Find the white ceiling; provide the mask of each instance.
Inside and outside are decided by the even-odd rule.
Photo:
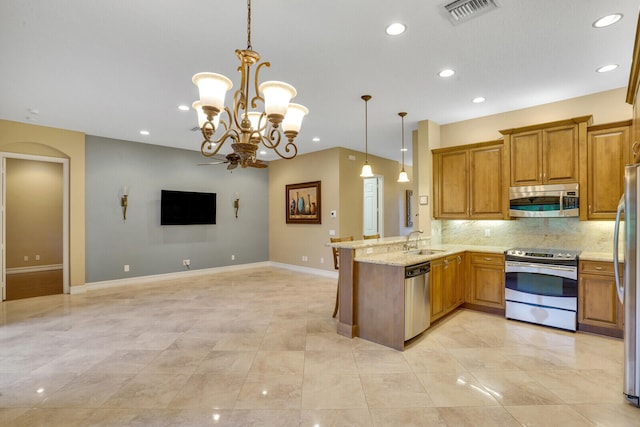
[[[300,154],[338,146],[364,151],[364,104],[360,95],[369,94],[369,153],[388,158],[400,160],[401,123],[397,113],[405,110],[406,143],[418,121],[427,119],[444,124],[627,86],[640,0],[497,0],[501,8],[454,27],[441,11],[447,0],[252,0],[252,46],[272,67],[261,70],[261,80],[283,80],[298,88],[296,100],[310,109],[297,140]],[[92,135],[198,150],[202,135],[191,130],[196,124],[195,112],[179,112],[178,104],[190,105],[198,96],[190,77],[198,71],[211,71],[226,75],[239,85],[235,48],[246,49],[246,2],[242,0],[1,0],[0,5],[0,118],[80,131]],[[598,30],[591,25],[598,17],[617,11],[625,15],[616,25]],[[407,32],[394,38],[385,35],[385,27],[396,20],[406,24]],[[596,68],[611,63],[619,64],[617,71],[596,74]],[[447,66],[456,70],[454,78],[442,79],[436,74]],[[481,95],[488,101],[477,105],[470,100]],[[150,131],[149,137],[138,134],[141,128]]]

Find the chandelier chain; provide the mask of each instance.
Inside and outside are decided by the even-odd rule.
[[[247,8],[248,12],[247,19],[247,50],[252,50],[251,41],[251,0],[247,0]]]

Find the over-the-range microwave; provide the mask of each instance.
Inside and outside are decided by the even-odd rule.
[[[571,184],[560,184],[533,186],[510,187],[509,195],[510,201],[509,213],[511,217],[579,217],[579,184],[573,183]]]

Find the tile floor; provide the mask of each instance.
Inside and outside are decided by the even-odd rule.
[[[336,280],[275,268],[265,268],[215,274],[157,283],[90,291],[83,295],[58,295],[2,303],[0,311],[0,426],[505,426],[640,426],[640,410],[624,402],[621,391],[623,344],[620,340],[567,332],[510,321],[498,316],[461,309],[429,329],[403,353],[359,339],[349,339],[338,335],[332,314]]]

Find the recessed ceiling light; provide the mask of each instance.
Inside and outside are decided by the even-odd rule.
[[[472,100],[473,103],[481,103],[485,101],[486,99],[483,97],[477,97]]]
[[[597,28],[601,28],[609,26],[614,24],[623,18],[623,14],[619,13],[614,13],[616,14],[612,14],[604,16],[595,21],[592,25],[593,27]]]
[[[262,155],[266,155],[268,153],[264,150],[261,150],[259,153]]]
[[[190,109],[190,107],[186,105],[179,105],[177,108],[182,111],[189,111]]]
[[[146,130],[142,130],[139,132],[141,135],[145,135],[146,136],[150,134],[150,132]]]
[[[452,76],[456,73],[455,72],[453,69],[444,69],[438,73],[439,76],[444,78]]]
[[[604,73],[615,70],[617,67],[618,69],[618,64],[609,64],[611,65],[606,65],[601,67],[596,70],[599,73]]]
[[[404,147],[406,148],[401,148],[400,152],[401,151],[404,152],[408,151],[408,148]]]
[[[386,29],[386,33],[393,36],[402,34],[406,31],[406,27],[404,24],[398,23],[391,23]]]
[[[318,137],[313,137],[312,140],[314,142],[319,142],[320,140],[320,138]]]

